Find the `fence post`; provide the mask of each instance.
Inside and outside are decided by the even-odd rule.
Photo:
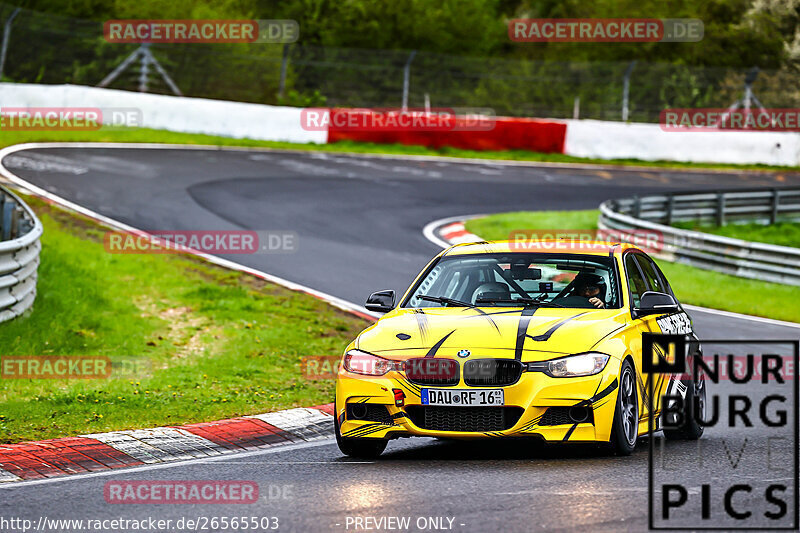
[[[285,86],[289,55],[289,43],[284,44],[282,58],[280,73],[280,80],[279,84],[278,99],[283,98],[284,94]]]
[[[633,198],[632,215],[635,219],[640,217],[641,209],[641,200],[637,194]]]
[[[716,220],[717,226],[721,226],[725,225],[725,192],[717,192]]]
[[[780,199],[780,192],[776,189],[772,189],[772,198],[770,218],[770,224],[774,224],[777,222],[777,218]]]
[[[414,50],[410,54],[404,67],[404,80],[403,85],[402,106],[402,110],[406,111],[408,107],[409,86],[410,80],[410,66],[417,52],[418,51]]]
[[[0,49],[0,80],[1,82],[4,72],[4,68],[10,36],[11,26],[14,19],[18,14],[22,8],[17,7],[11,14],[5,23],[3,32],[2,49]]]
[[[636,59],[629,64],[624,74],[623,87],[622,119],[623,122],[627,122],[629,115],[629,85],[631,73],[637,62]]]

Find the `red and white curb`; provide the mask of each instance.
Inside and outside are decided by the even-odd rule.
[[[479,242],[482,240],[480,237],[467,231],[463,222],[456,222],[442,227],[439,231],[440,237],[451,244],[457,244]]]
[[[301,408],[218,421],[179,426],[109,432],[18,444],[0,445],[0,483],[34,480],[122,468],[214,457],[221,455],[330,438],[334,435],[332,403],[311,408]]]

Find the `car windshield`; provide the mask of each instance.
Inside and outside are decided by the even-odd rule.
[[[598,298],[605,308],[619,308],[619,297],[612,259],[608,257],[570,254],[519,253],[444,256],[438,261],[415,286],[404,306],[410,308],[466,306],[520,306],[531,305],[547,307],[588,308],[599,307],[589,299]]]

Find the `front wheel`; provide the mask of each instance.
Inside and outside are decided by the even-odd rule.
[[[704,375],[700,373],[691,379],[686,386],[687,390],[684,398],[682,415],[683,423],[677,427],[665,428],[663,432],[667,440],[697,440],[702,436],[704,429],[701,421],[706,419],[706,389]]]
[[[336,407],[334,405],[334,417],[335,435],[338,447],[344,455],[355,458],[368,459],[378,458],[387,446],[387,440],[383,439],[362,439],[346,438],[341,435]]]
[[[609,445],[611,451],[618,455],[626,456],[631,454],[635,448],[638,435],[638,429],[639,409],[634,370],[630,361],[624,360],[620,374],[616,406]]]

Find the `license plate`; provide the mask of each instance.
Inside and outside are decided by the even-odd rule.
[[[473,389],[469,390],[457,389],[433,389],[423,388],[421,391],[421,404],[426,405],[449,406],[500,406],[504,405],[504,391],[501,389]]]

